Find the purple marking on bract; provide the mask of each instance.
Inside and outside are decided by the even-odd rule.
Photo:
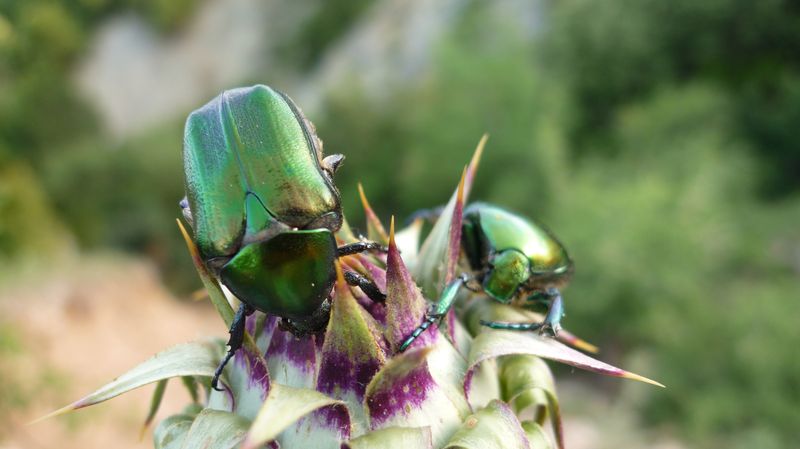
[[[241,373],[246,373],[248,382],[248,388],[254,388],[260,390],[262,394],[262,399],[266,399],[268,393],[270,388],[270,378],[267,366],[259,356],[254,354],[245,347],[243,347],[235,353],[233,362]]]
[[[317,354],[315,339],[313,335],[300,338],[296,337],[290,332],[276,328],[273,332],[269,347],[266,354],[267,361],[271,361],[277,359],[281,359],[281,361],[290,363],[299,369],[310,374],[316,370]]]
[[[349,438],[351,424],[351,420],[349,412],[347,408],[344,404],[333,404],[319,409],[314,412],[315,418],[319,419],[320,422],[332,429],[338,429],[344,438]]]
[[[436,385],[429,371],[427,363],[421,360],[419,365],[413,368],[402,375],[382,383],[366,400],[366,405],[369,411],[371,429],[379,428],[384,423],[399,414],[408,416],[413,408],[420,408],[427,398],[429,393]]]
[[[463,390],[468,401],[470,400],[470,394],[471,386],[473,378],[477,370],[475,369],[471,369],[466,372],[463,383]]]
[[[319,334],[321,335],[315,335],[313,339],[314,341],[315,347],[315,351],[317,358],[317,359],[321,359],[321,355],[323,346],[325,341],[324,334]]]
[[[373,358],[366,358],[362,361],[353,360],[344,353],[331,350],[323,353],[317,385],[317,390],[338,399],[343,399],[342,394],[348,392],[354,392],[359,401],[363,399],[366,387],[382,365],[381,361]]]
[[[259,335],[254,335],[254,336],[259,344],[259,348],[262,348],[266,358],[266,352],[270,344],[274,332],[277,328],[280,321],[280,318],[273,315],[266,315],[264,318],[264,323]],[[260,312],[256,312],[258,315]]]
[[[336,294],[331,313],[331,318],[326,332],[316,389],[338,399],[345,399],[350,393],[354,393],[359,401],[363,398],[366,387],[376,373],[385,362],[385,355],[379,343],[380,334],[377,330],[377,325],[368,313],[361,308],[352,295],[349,287],[342,278],[336,285]]]

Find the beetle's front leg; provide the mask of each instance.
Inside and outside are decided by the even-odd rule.
[[[246,317],[253,313],[256,309],[242,302],[234,317],[229,330],[230,337],[227,345],[229,349],[225,357],[218,366],[211,381],[211,386],[215,391],[224,391],[218,387],[218,381],[226,365],[238,349],[242,346],[244,338]]]
[[[542,293],[551,299],[547,314],[542,322],[538,323],[521,323],[507,322],[489,321],[481,320],[480,323],[493,329],[526,331],[535,330],[541,330],[542,333],[546,333],[553,337],[555,337],[561,329],[560,322],[564,314],[563,300],[559,291],[553,287]]]
[[[359,253],[367,251],[372,251],[387,252],[388,248],[376,242],[368,241],[358,241],[360,242],[351,243],[337,248],[337,257],[341,257],[345,256]]]
[[[344,271],[343,274],[345,281],[350,285],[359,287],[373,302],[384,303],[386,298],[386,294],[382,293],[375,283],[361,274],[351,271]]]
[[[349,285],[359,287],[371,300],[381,303],[385,302],[386,295],[380,291],[380,289],[372,281],[356,272],[348,271],[344,271],[344,278]],[[376,242],[368,241],[360,241],[354,243],[348,244],[337,248],[337,257],[341,257],[368,251],[374,251],[387,252],[389,249]]]
[[[417,338],[434,323],[441,320],[453,306],[456,300],[457,294],[462,286],[466,285],[469,279],[466,274],[463,274],[449,283],[443,291],[439,300],[435,305],[432,311],[428,312],[423,321],[406,339],[398,348],[398,352],[404,352],[413,342]]]

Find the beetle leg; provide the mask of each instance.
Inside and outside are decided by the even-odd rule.
[[[462,274],[447,285],[443,291],[439,300],[434,306],[433,310],[426,315],[423,321],[399,347],[397,352],[404,352],[413,342],[417,338],[434,323],[442,319],[452,307],[455,302],[458,293],[461,287],[465,285],[468,280],[467,274]]]
[[[225,357],[218,366],[211,381],[211,386],[215,391],[224,391],[218,387],[218,382],[223,370],[228,362],[233,356],[238,349],[242,346],[244,337],[246,317],[253,313],[255,309],[244,303],[242,303],[236,313],[231,324],[229,331],[230,337],[227,345],[229,349]]]
[[[481,325],[489,327],[493,329],[504,330],[517,330],[521,331],[536,330],[541,328],[544,326],[544,322],[536,323],[528,323],[506,322],[492,321],[480,320]]]
[[[361,241],[342,246],[337,248],[337,257],[340,257],[359,253],[367,251],[375,251],[386,252],[389,250],[385,247],[376,242],[368,241]]]
[[[359,287],[372,301],[380,303],[385,302],[386,294],[382,293],[375,283],[361,274],[351,271],[344,271],[343,273],[345,281],[350,285]]]
[[[546,333],[553,337],[557,335],[561,328],[560,321],[564,314],[563,300],[557,289],[549,289],[546,293],[552,300],[547,314],[542,322],[538,323],[521,323],[490,321],[480,320],[481,324],[493,329],[506,330],[528,331],[533,330],[541,330],[542,333]]]
[[[398,349],[398,352],[402,352],[406,350],[417,337],[418,337],[434,323],[442,319],[444,315],[432,313],[433,314],[427,314],[422,324],[414,330],[410,336],[404,341]]]

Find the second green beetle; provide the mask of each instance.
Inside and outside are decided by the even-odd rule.
[[[484,203],[474,203],[465,209],[462,228],[461,247],[470,269],[471,275],[465,274],[445,286],[440,298],[423,322],[404,342],[399,348],[402,352],[423,332],[436,322],[442,319],[453,305],[461,287],[465,286],[482,292],[499,302],[525,308],[544,303],[549,308],[544,321],[533,323],[516,323],[489,321],[480,321],[484,325],[496,329],[519,330],[540,330],[555,337],[560,328],[560,321],[563,315],[563,303],[559,290],[568,280],[573,271],[574,266],[564,247],[551,232],[539,224],[496,206]],[[469,286],[476,282],[476,287]]]
[[[331,178],[344,156],[334,155],[323,158],[321,142],[317,137],[313,126],[287,96],[266,86],[257,86],[226,91],[190,115],[185,125],[184,158],[187,197],[181,202],[185,217],[192,227],[195,242],[206,265],[242,303],[231,325],[230,349],[211,382],[214,388],[225,364],[242,344],[246,316],[257,310],[283,318],[283,326],[298,335],[322,331],[327,324],[330,307],[330,295],[336,278],[335,259],[341,256],[381,248],[377,243],[363,241],[339,247],[333,234],[341,227],[343,220],[339,194]],[[357,273],[348,271],[343,274],[349,283],[360,286],[372,300],[381,301],[385,297],[372,282]]]

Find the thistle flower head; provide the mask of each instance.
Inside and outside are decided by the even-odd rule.
[[[258,312],[247,318],[245,342],[222,374],[222,392],[211,389],[208,383],[226,349],[222,339],[194,342],[167,349],[95,392],[52,414],[89,406],[150,383],[158,383],[147,423],[153,418],[168,379],[179,378],[194,398],[184,411],[162,421],[154,431],[155,448],[354,448],[564,448],[560,411],[553,376],[543,358],[604,374],[655,383],[647,379],[603,363],[550,338],[529,332],[491,330],[479,325],[478,320],[541,321],[541,316],[494,302],[483,295],[464,290],[463,307],[420,335],[405,352],[398,351],[403,341],[417,328],[445,285],[459,273],[462,210],[485,142],[485,137],[441,216],[421,246],[419,221],[396,233],[393,220],[387,233],[360,189],[368,221],[369,238],[388,245],[388,253],[344,256],[336,263],[337,279],[331,297],[330,319],[323,333],[298,337],[281,327],[279,318]],[[209,273],[184,230],[196,267],[221,317],[230,325],[234,311],[216,279]],[[373,302],[358,288],[347,285],[341,270],[355,271],[371,280],[386,296],[385,304]],[[559,334],[562,341],[585,350],[594,347],[564,331]],[[337,235],[341,243],[352,243],[356,238],[345,223]]]

